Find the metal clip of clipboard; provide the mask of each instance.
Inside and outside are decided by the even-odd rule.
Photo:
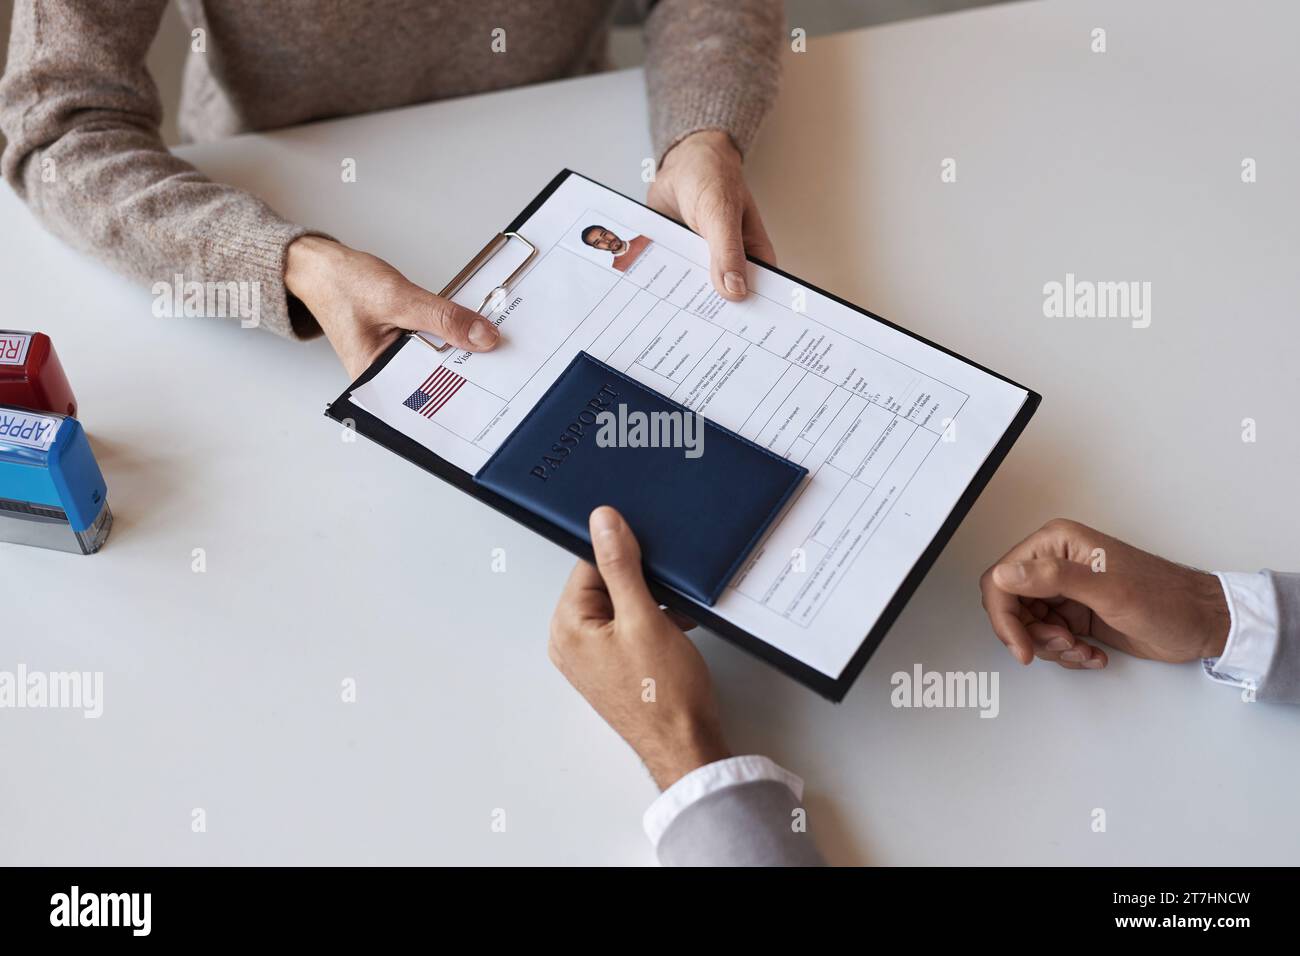
[[[518,266],[498,285],[489,291],[475,311],[481,314],[490,302],[505,295],[536,255],[537,248],[517,232],[504,232],[498,234],[476,254],[439,294],[443,298],[452,297],[498,252],[513,238],[528,248],[528,254]],[[418,332],[412,331],[410,335],[437,352],[443,352],[452,347],[451,343],[445,342],[441,345],[435,345]]]

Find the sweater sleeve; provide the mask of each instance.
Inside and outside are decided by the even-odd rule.
[[[727,131],[742,154],[748,151],[761,123],[777,97],[784,35],[784,15],[781,0],[657,0],[646,19],[647,58],[646,73],[652,140],[658,162],[673,145],[691,133],[708,129]]]
[[[151,284],[183,276],[184,283],[253,283],[260,312],[250,321],[283,336],[306,338],[320,331],[304,306],[286,294],[282,276],[288,243],[311,231],[284,220],[258,198],[233,187],[212,182],[167,150],[160,137],[161,102],[144,62],[167,0],[114,0],[113,4],[74,0],[16,0],[8,66],[0,85],[0,127],[9,140],[0,163],[3,176],[48,230],[128,276]]]

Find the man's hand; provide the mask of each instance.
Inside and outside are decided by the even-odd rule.
[[[433,294],[406,279],[399,271],[379,258],[318,236],[302,236],[289,245],[285,275],[285,288],[303,302],[317,320],[351,378],[355,379],[404,329],[433,333],[457,348],[472,351],[486,351],[495,347],[501,337],[491,322],[471,311]]]
[[[647,203],[650,207],[682,221],[707,241],[710,255],[710,269],[715,290],[728,299],[739,302],[746,294],[746,252],[768,263],[775,264],[775,253],[743,176],[741,156],[726,133],[714,129],[690,134],[668,151],[648,192]]]
[[[1178,565],[1072,521],[1055,519],[1017,545],[983,575],[980,583],[984,606],[997,636],[1023,665],[1036,656],[1071,669],[1105,667],[1107,654],[1086,640],[1098,641],[1138,657],[1173,663],[1222,655],[1231,621],[1221,584],[1214,575]]]
[[[598,567],[580,561],[573,570],[551,621],[549,658],[587,701],[637,752],[662,790],[692,770],[730,755],[722,737],[708,670],[702,656],[682,631],[695,623],[660,607],[647,588],[642,571],[640,548],[631,530],[616,510],[601,506],[590,515],[590,530]]]

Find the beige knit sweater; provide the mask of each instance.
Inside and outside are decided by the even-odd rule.
[[[254,195],[208,180],[166,149],[159,135],[160,100],[144,61],[168,0],[16,0],[7,70],[0,82],[0,127],[9,140],[0,163],[3,176],[50,230],[129,276],[151,283],[183,274],[186,281],[259,282],[262,326],[280,334],[306,338],[319,330],[298,303],[288,301],[282,280],[287,244],[310,229],[283,219]],[[193,38],[185,72],[179,128],[193,141],[561,78],[603,66],[612,2],[600,0],[176,0]],[[745,151],[776,94],[783,29],[781,0],[640,0],[645,15],[652,140],[658,157],[690,131],[722,128]],[[492,51],[495,29],[505,29],[506,53]]]

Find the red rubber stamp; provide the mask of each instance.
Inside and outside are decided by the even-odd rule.
[[[77,408],[76,399],[49,337],[43,333],[34,332],[0,330],[0,404],[76,417]]]

